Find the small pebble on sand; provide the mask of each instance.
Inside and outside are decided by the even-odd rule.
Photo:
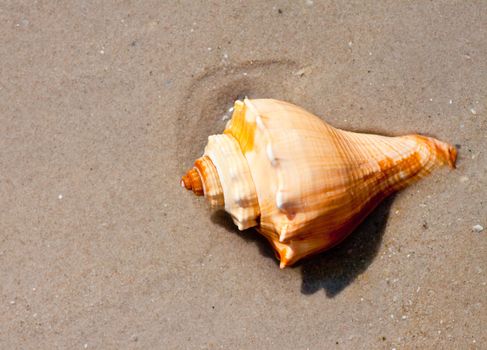
[[[484,227],[479,224],[475,225],[472,228],[473,231],[478,233],[483,231],[484,229]]]
[[[301,77],[305,75],[309,75],[311,73],[312,69],[310,66],[306,66],[308,67],[304,67],[295,72],[294,75]]]

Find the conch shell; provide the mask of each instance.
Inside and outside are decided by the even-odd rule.
[[[456,152],[454,147],[433,138],[417,135],[393,137],[348,132],[334,128],[312,114],[292,104],[272,99],[243,100],[235,102],[233,115],[222,134],[209,136],[203,156],[195,161],[194,166],[182,177],[181,185],[197,195],[204,195],[213,207],[224,207],[240,230],[254,227],[267,238],[277,253],[281,268],[293,264],[302,258],[325,250],[337,244],[347,237],[384,198],[423,177],[439,166],[445,164],[455,168]]]

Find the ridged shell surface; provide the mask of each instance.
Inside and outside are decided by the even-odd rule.
[[[448,164],[454,168],[456,150],[447,144],[432,138],[416,135],[393,137],[348,132],[334,128],[319,118],[301,108],[286,102],[269,99],[246,100],[235,103],[233,116],[220,138],[226,137],[225,144],[232,145],[223,156],[216,153],[226,152],[211,137],[205,153],[213,162],[222,182],[226,210],[231,214],[240,229],[255,226],[268,239],[275,249],[283,267],[294,263],[304,257],[330,248],[348,236],[358,225],[385,197],[403,188],[429,173],[439,165]]]

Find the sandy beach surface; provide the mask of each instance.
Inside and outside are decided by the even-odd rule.
[[[0,2],[0,349],[487,349],[487,2],[483,1],[168,1],[6,1]],[[339,128],[393,135],[424,133],[458,146],[459,155],[456,171],[445,168],[385,201],[341,246],[282,271],[268,244],[253,230],[238,232],[224,212],[210,210],[206,202],[179,187],[180,177],[202,152],[208,135],[222,132],[232,102],[241,96],[278,98],[298,104]]]

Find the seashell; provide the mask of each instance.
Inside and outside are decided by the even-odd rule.
[[[334,246],[347,237],[384,198],[425,176],[438,166],[445,164],[455,168],[456,148],[433,138],[417,135],[390,137],[350,132],[336,129],[314,115],[297,106],[286,102],[270,99],[235,101],[233,114],[222,134],[209,136],[203,155],[182,178],[181,185],[197,195],[204,195],[213,207],[224,207],[240,230],[254,227],[266,237],[276,252],[281,268],[290,265],[307,256],[321,252]]]

